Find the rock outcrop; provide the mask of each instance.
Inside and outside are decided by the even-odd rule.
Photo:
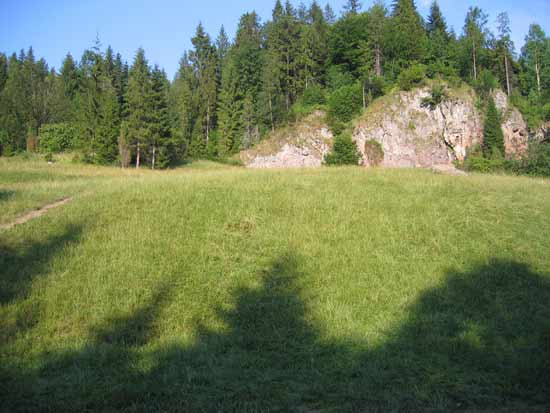
[[[391,167],[419,167],[430,168],[440,165],[452,165],[454,160],[463,161],[469,149],[483,142],[483,113],[477,109],[475,92],[469,87],[464,85],[459,89],[447,89],[448,96],[440,103],[432,107],[424,103],[431,93],[428,87],[422,88],[409,92],[399,92],[380,98],[371,105],[356,124],[353,137],[363,155],[365,167],[372,165],[364,145],[369,141],[377,141],[382,147],[385,156],[380,166]],[[519,111],[509,105],[506,95],[499,90],[494,95],[497,106],[503,115],[503,129],[507,157],[518,157],[526,153],[529,139],[527,126]]]
[[[409,92],[399,92],[380,98],[371,105],[356,125],[353,137],[364,157],[364,165],[369,166],[370,162],[364,149],[366,141],[373,140],[379,142],[384,152],[384,159],[381,166],[390,167],[432,167],[436,165],[449,165],[455,160],[464,160],[468,148],[480,143],[482,139],[482,120],[475,106],[475,93],[467,88],[449,91],[449,97],[433,109],[423,104],[424,99],[431,95],[428,87]]]
[[[528,127],[519,110],[513,107],[509,104],[507,95],[499,89],[493,93],[493,95],[497,108],[501,113],[505,147],[507,156],[512,158],[515,157],[520,157],[526,154],[528,149],[529,133]]]
[[[396,92],[382,97],[374,101],[354,124],[353,138],[362,156],[364,166],[401,167],[444,168],[453,166],[454,161],[464,161],[469,150],[483,142],[484,112],[478,108],[478,98],[473,89],[464,84],[459,88],[446,88],[446,97],[439,104],[429,105],[426,99],[431,97],[431,87],[420,88],[409,92]],[[276,131],[255,147],[240,154],[241,159],[248,168],[287,168],[318,167],[322,165],[325,155],[331,150],[333,138],[322,111],[316,111],[295,124]],[[530,138],[528,128],[520,112],[509,104],[507,97],[501,90],[493,94],[496,104],[502,115],[502,125],[507,158],[522,157],[527,151]],[[549,138],[550,125],[530,137],[540,141]]]
[[[253,148],[241,153],[241,160],[248,168],[290,168],[321,167],[324,157],[331,150],[333,137],[325,121],[325,113],[321,111],[316,111],[296,124],[274,132],[266,139]]]

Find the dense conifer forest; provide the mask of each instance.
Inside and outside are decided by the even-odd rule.
[[[511,102],[521,110],[530,128],[535,129],[550,118],[550,40],[539,24],[533,23],[523,45],[514,45],[511,39],[510,19],[506,12],[491,17],[478,7],[470,8],[459,33],[449,28],[438,4],[434,1],[427,19],[420,15],[413,0],[394,0],[389,7],[380,2],[365,10],[357,0],[350,0],[339,16],[329,5],[323,6],[315,1],[295,7],[290,1],[276,0],[270,21],[262,21],[254,11],[242,15],[234,39],[229,39],[223,26],[217,35],[211,37],[199,23],[192,41],[193,49],[183,52],[175,79],[169,79],[162,68],[150,64],[143,49],[138,49],[131,63],[124,61],[121,55],[98,40],[79,58],[68,53],[60,69],[54,69],[31,48],[10,55],[0,54],[0,155],[7,156],[36,148],[48,154],[71,149],[81,161],[97,164],[163,168],[187,158],[226,159],[258,142],[271,131],[296,119],[316,107],[328,107],[333,117],[332,127],[337,136],[342,123],[348,121],[375,98],[394,89],[410,89],[424,79],[441,79],[450,84],[468,82],[482,96],[485,91],[500,88],[507,93]],[[496,19],[496,33],[490,30],[492,19]],[[489,109],[488,117],[497,115]]]

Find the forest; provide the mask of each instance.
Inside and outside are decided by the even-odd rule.
[[[128,63],[109,46],[105,48],[99,37],[79,59],[68,53],[59,70],[51,68],[44,59],[39,59],[32,47],[10,55],[0,54],[0,156],[35,150],[48,154],[72,150],[77,161],[95,164],[164,168],[187,159],[226,159],[262,140],[270,131],[295,120],[317,107],[328,108],[333,130],[337,136],[353,116],[377,97],[396,89],[410,89],[425,79],[440,79],[450,84],[469,83],[482,97],[487,90],[499,88],[506,92],[511,103],[521,111],[532,131],[550,119],[550,39],[538,24],[532,23],[523,45],[514,45],[511,39],[510,19],[506,11],[496,16],[496,33],[490,30],[492,18],[478,7],[471,7],[465,17],[463,28],[458,33],[449,28],[436,0],[426,20],[420,15],[413,0],[395,0],[388,7],[379,1],[365,11],[358,0],[349,0],[339,17],[329,5],[322,6],[314,0],[310,5],[293,6],[290,1],[276,0],[270,20],[263,22],[254,11],[241,16],[234,40],[229,38],[223,26],[215,37],[209,35],[200,23],[196,29],[191,50],[183,51],[177,75],[171,80],[162,68],[150,64],[143,49],[137,50],[132,62]],[[479,104],[486,106],[488,125],[497,124],[490,97]]]

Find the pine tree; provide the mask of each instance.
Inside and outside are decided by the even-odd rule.
[[[1,93],[4,87],[7,80],[8,74],[8,60],[5,54],[1,53],[0,54],[0,93]]]
[[[505,155],[504,137],[501,125],[501,119],[493,98],[489,96],[484,128],[484,135],[483,152],[486,157],[501,156]]]
[[[546,35],[540,25],[536,24],[532,24],[529,29],[528,35],[526,36],[525,45],[522,50],[522,56],[521,56],[523,63],[526,68],[525,73],[528,79],[526,89],[531,90],[536,90],[538,96],[540,97],[542,93],[542,78],[544,57],[545,53],[550,53],[550,41],[547,40]]]
[[[152,89],[150,71],[144,50],[140,48],[137,52],[132,66],[129,72],[129,79],[126,97],[128,112],[128,138],[135,150],[136,158],[136,168],[140,167],[142,155],[146,149],[146,145],[151,141],[151,116],[152,112],[151,103]]]
[[[168,94],[169,82],[164,71],[155,66],[152,71],[151,76],[151,84],[152,94],[150,127],[151,131],[150,147],[151,153],[151,169],[166,168],[172,159],[171,146],[171,128],[170,124]]]
[[[438,2],[434,0],[431,5],[430,9],[430,13],[427,20],[426,26],[428,32],[430,36],[439,35],[448,36],[448,31],[447,24],[443,16],[440,8]]]
[[[231,45],[228,37],[225,30],[224,26],[222,24],[220,31],[216,40],[216,48],[218,56],[218,60],[223,63],[230,49]]]
[[[393,6],[391,18],[391,31],[388,37],[388,51],[391,58],[395,65],[402,67],[406,67],[415,62],[421,62],[426,58],[427,44],[427,34],[425,28],[424,22],[417,9],[414,0],[395,0]]]
[[[78,69],[76,64],[71,54],[68,53],[62,64],[61,72],[60,74],[63,84],[64,92],[68,99],[73,100],[76,96],[79,90],[80,84],[80,78]]]
[[[334,24],[336,21],[337,20],[336,15],[333,10],[329,3],[328,2],[325,6],[324,13],[324,17],[326,22],[330,25]]]
[[[486,51],[486,44],[488,35],[487,28],[488,17],[479,7],[471,7],[467,14],[465,23],[463,36],[461,40],[465,54],[462,64],[464,76],[471,76],[475,82],[477,81],[480,68],[485,65]]]
[[[197,112],[198,117],[195,121],[193,132],[192,141],[189,148],[191,156],[200,158],[206,156],[206,149],[210,134],[214,129],[216,122],[216,112],[218,88],[218,79],[217,72],[218,68],[217,55],[215,48],[212,44],[209,36],[205,32],[202,24],[199,24],[192,42],[194,48],[189,54],[189,59],[192,66],[196,82],[196,87],[193,91],[196,96]]]
[[[508,95],[510,95],[512,91],[512,76],[513,53],[514,45],[511,38],[510,20],[507,13],[500,13],[497,18],[498,36],[495,47],[496,59],[496,63],[493,71],[498,76],[502,86],[506,90]]]
[[[361,4],[359,0],[347,0],[346,4],[344,6],[344,13],[347,14],[351,14],[353,15],[358,14],[361,8]]]

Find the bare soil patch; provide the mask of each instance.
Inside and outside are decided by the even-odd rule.
[[[0,225],[0,230],[8,230],[14,227],[25,223],[31,220],[39,217],[43,215],[52,209],[60,207],[70,202],[72,199],[71,197],[67,197],[46,205],[36,210],[31,211],[25,214],[20,216],[13,221],[6,224]]]

